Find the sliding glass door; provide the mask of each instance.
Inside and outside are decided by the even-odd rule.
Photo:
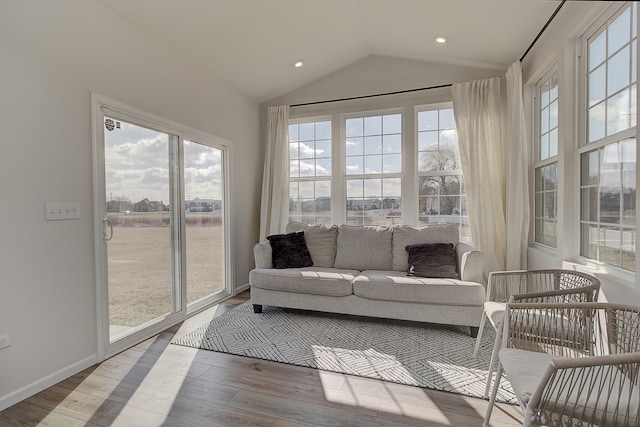
[[[224,222],[225,224],[223,197],[224,188],[223,171],[223,150],[186,140],[184,144],[185,217],[187,296],[187,304],[194,306],[201,305],[209,296],[223,292],[225,288],[224,277]]]
[[[179,251],[179,219],[176,210],[176,201],[171,200],[172,182],[176,182],[177,170],[178,137],[174,135],[136,125],[113,117],[105,116],[104,142],[106,206],[106,229],[109,313],[109,335],[111,341],[145,324],[179,311],[179,289],[173,277],[179,277],[179,266],[172,262],[172,253]]]
[[[174,123],[163,123],[162,119],[123,106],[113,107],[114,101],[106,101],[98,96],[94,103],[94,155],[96,171],[95,185],[96,251],[100,354],[101,359],[116,353],[186,318],[188,313],[202,308],[231,294],[231,281],[228,255],[230,243],[226,210],[227,187],[225,171],[229,147],[219,143],[214,137],[191,130],[186,131]]]

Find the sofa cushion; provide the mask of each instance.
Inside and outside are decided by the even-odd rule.
[[[361,272],[353,281],[353,291],[355,295],[368,299],[424,303],[481,306],[485,299],[485,290],[483,285],[475,282],[470,282],[453,279],[431,278],[407,276],[406,272],[369,270]]]
[[[353,226],[341,225],[338,227],[337,248],[336,257],[334,265],[337,268],[360,270],[389,270],[391,267],[391,256],[392,233],[390,227],[382,226]]]
[[[304,231],[306,244],[313,261],[313,265],[317,267],[333,267],[336,255],[338,230],[338,225],[329,226],[321,224],[316,224],[312,225],[296,222],[287,223],[286,232]]]
[[[444,225],[415,226],[405,225],[395,225],[392,229],[393,233],[392,242],[392,270],[407,272],[408,268],[408,252],[405,250],[406,246],[425,243],[451,243],[455,246],[458,242],[459,238],[459,231],[457,226],[453,224],[448,224]]]
[[[456,270],[456,255],[454,251],[454,247],[452,243],[426,243],[424,244],[410,245],[406,247],[408,254],[408,274],[412,276],[439,278],[452,278],[457,279],[461,277]]]
[[[270,242],[272,250],[272,259],[273,267],[277,269],[306,267],[314,265],[306,244],[303,231],[297,232],[267,236],[267,240]]]
[[[352,294],[352,281],[359,272],[352,270],[341,270],[330,268],[316,267],[312,267],[285,269],[257,269],[251,270],[249,279],[252,287],[281,291],[333,296],[347,296]]]

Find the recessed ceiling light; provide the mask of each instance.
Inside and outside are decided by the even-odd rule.
[[[293,63],[293,67],[296,68],[300,68],[304,66],[304,61],[302,60],[297,60]]]
[[[437,35],[435,36],[434,37],[434,41],[439,44],[443,44],[447,43],[449,39],[447,36],[441,35]]]

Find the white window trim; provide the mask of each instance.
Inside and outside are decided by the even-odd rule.
[[[414,223],[419,225],[420,217],[419,209],[420,205],[419,184],[421,176],[457,176],[462,175],[465,183],[465,189],[464,196],[467,201],[466,188],[466,184],[461,164],[459,169],[455,171],[423,172],[419,172],[419,140],[418,117],[420,112],[441,110],[446,109],[453,109],[453,101],[445,102],[416,105],[414,108],[414,118],[413,135],[414,143],[412,160],[415,171],[412,175],[414,181],[412,185],[412,196],[415,203],[411,212],[415,217]],[[461,237],[461,241],[469,243],[472,236]]]
[[[406,112],[404,107],[397,107],[395,108],[381,109],[342,113],[339,115],[340,125],[340,136],[338,141],[339,149],[336,154],[339,156],[339,170],[336,176],[340,178],[340,182],[332,187],[332,210],[334,205],[336,206],[333,216],[338,218],[338,223],[346,224],[346,211],[347,181],[351,179],[370,179],[401,178],[401,211],[402,215],[400,218],[401,223],[407,222],[407,207],[405,204],[405,200],[407,181],[405,178],[407,161],[406,160],[407,147],[406,128]],[[383,115],[391,115],[394,114],[401,114],[401,172],[397,173],[363,174],[351,175],[347,175],[346,170],[346,121],[351,118],[356,118]]]
[[[588,81],[587,77],[588,67],[588,40],[605,26],[612,22],[629,6],[630,2],[614,3],[605,9],[594,22],[576,41],[579,57],[577,62],[576,79],[578,88],[576,97],[577,111],[577,148],[574,154],[576,166],[574,173],[574,188],[580,193],[581,183],[581,157],[584,153],[598,149],[614,142],[621,141],[626,138],[638,138],[637,131],[640,118],[640,103],[637,102],[636,113],[636,127],[619,132],[613,135],[606,136],[597,142],[587,143],[587,106]],[[633,289],[637,289],[636,281],[637,275],[633,272],[598,261],[581,255],[581,234],[580,230],[581,212],[581,197],[577,196],[575,202],[575,220],[578,226],[574,235],[574,262],[567,260],[563,261],[563,266],[585,270],[592,274],[605,275],[610,277],[616,282]],[[636,150],[636,164],[640,164],[640,150]],[[636,192],[636,206],[640,206],[640,193]],[[640,256],[636,250],[636,267],[640,260]],[[636,231],[640,222],[636,216]],[[640,55],[636,55],[636,61],[640,60]],[[640,18],[640,12],[636,18]],[[635,181],[638,182],[638,175]],[[640,29],[640,24],[636,27]]]
[[[334,177],[335,167],[335,136],[333,119],[332,115],[322,115],[318,116],[301,117],[289,119],[288,125],[296,125],[326,121],[331,122],[331,174],[326,176],[310,176],[300,177],[295,179],[296,182],[304,182],[329,181],[331,186],[331,219],[333,224],[335,224],[334,219],[334,204],[336,199],[334,193],[335,181]],[[291,177],[288,175],[289,182],[291,182]]]
[[[588,143],[587,132],[588,125],[586,104],[587,106],[588,81],[587,77],[588,71],[588,43],[589,39],[602,30],[619,16],[632,2],[617,3],[613,4],[604,10],[600,16],[578,39],[580,57],[578,63],[578,74],[577,78],[579,87],[577,101],[578,109],[578,156],[583,153],[629,137],[626,135],[636,136],[635,128],[619,132],[613,135],[606,136],[597,142]]]
[[[532,101],[532,112],[534,113],[532,131],[532,156],[533,162],[532,173],[531,200],[530,245],[551,254],[556,254],[561,241],[562,226],[561,211],[560,189],[561,181],[560,161],[563,148],[561,136],[561,120],[560,120],[562,101],[560,94],[559,65],[557,59],[535,82],[532,86],[533,92]],[[536,225],[535,173],[537,169],[556,162],[557,173],[556,194],[557,194],[556,207],[556,246],[554,247],[535,241]],[[540,136],[541,126],[540,103],[540,85],[555,74],[558,79],[558,140],[557,155],[540,160]]]

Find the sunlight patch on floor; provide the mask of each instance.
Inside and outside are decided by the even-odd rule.
[[[329,402],[380,412],[392,415],[408,416],[417,419],[437,423],[444,425],[449,425],[449,420],[446,414],[439,410],[422,389],[405,385],[393,384],[367,378],[349,376],[349,375],[323,371],[318,371],[322,386],[325,399]],[[326,349],[319,349],[318,357],[327,358]],[[407,377],[411,376],[410,372],[400,366],[395,368],[402,370]],[[401,364],[397,361],[390,360],[394,365]]]
[[[117,416],[114,424],[122,423],[122,425],[126,425],[126,421],[129,417],[135,415],[127,413],[130,411],[139,411],[135,408],[150,408],[154,415],[152,419],[156,420],[159,416],[165,418],[172,412],[173,405],[183,386],[183,382],[164,382],[161,394],[157,388],[158,376],[162,377],[162,371],[170,369],[172,373],[177,374],[186,379],[196,356],[198,352],[194,352],[183,354],[180,363],[176,363],[175,359],[161,355],[157,360],[149,372],[128,400],[127,405]]]

